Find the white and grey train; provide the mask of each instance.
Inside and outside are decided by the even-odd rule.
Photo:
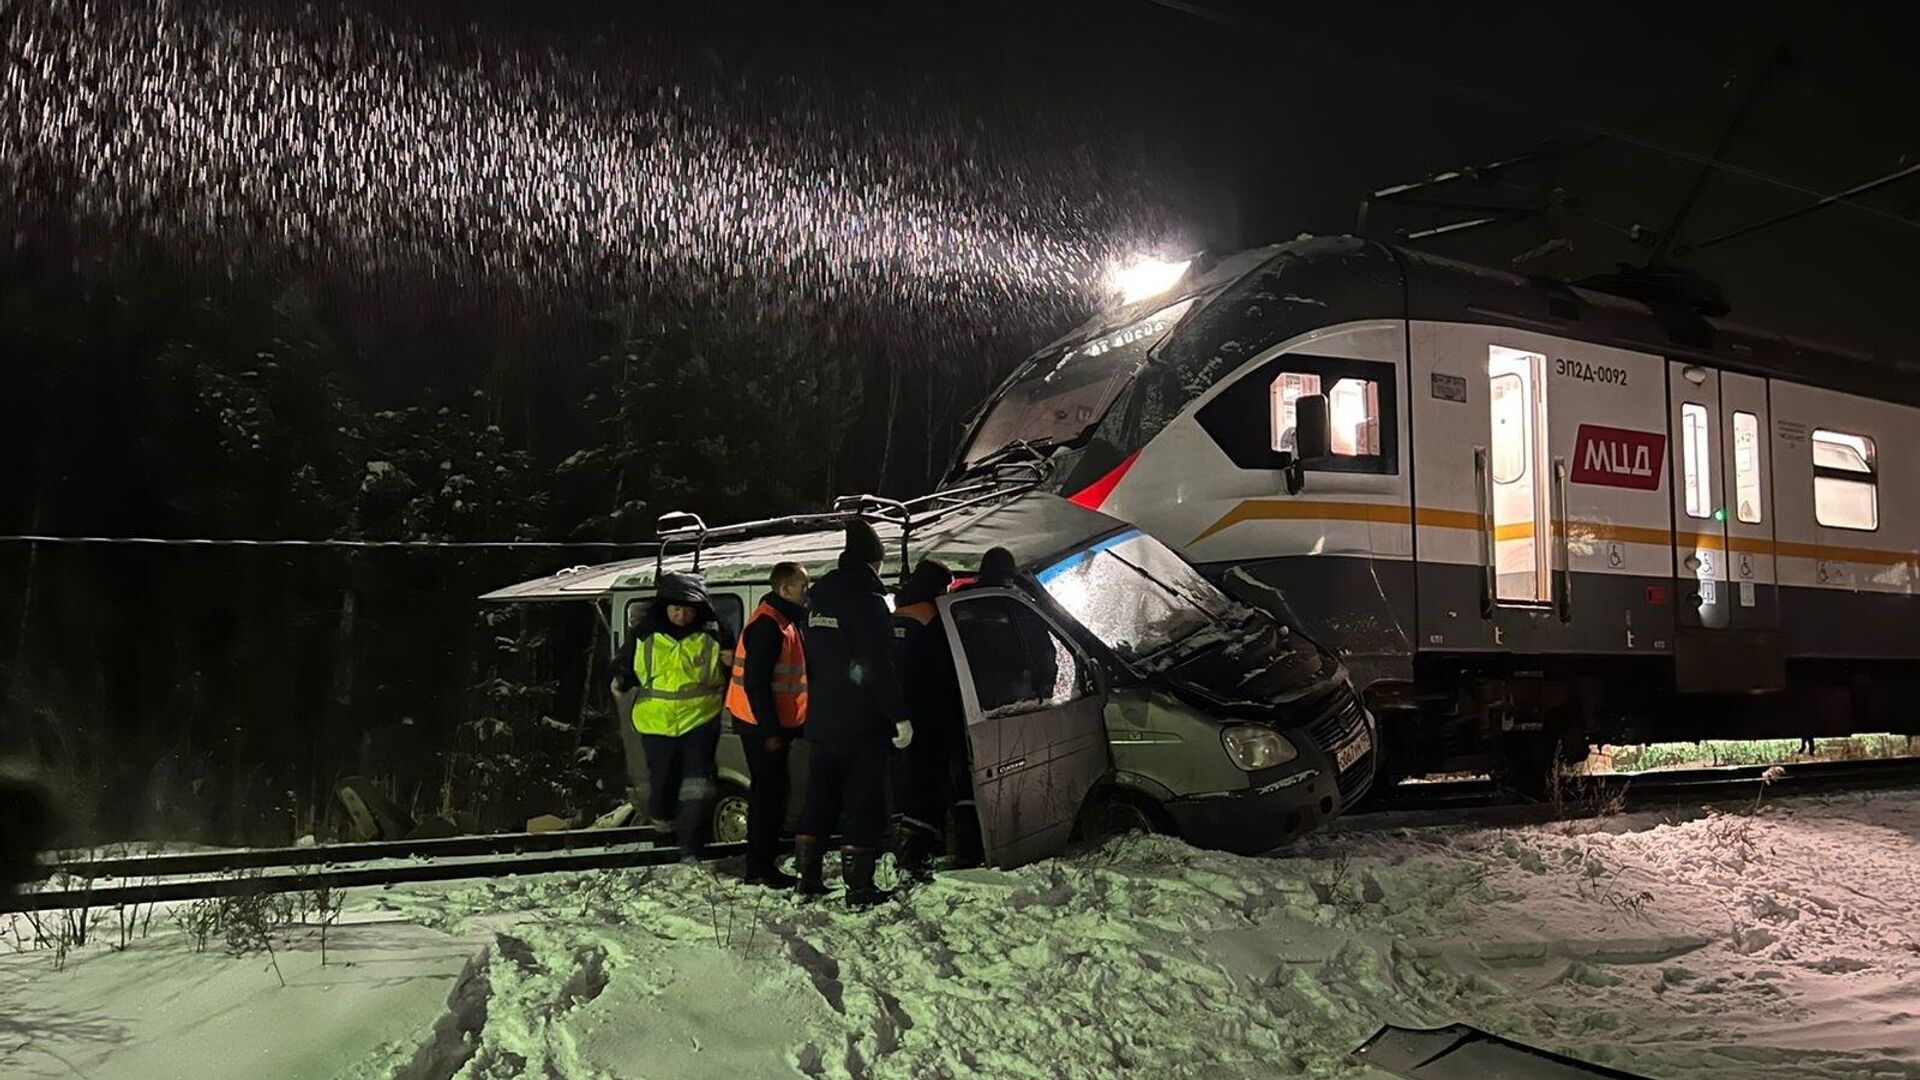
[[[1512,768],[1543,768],[1552,755],[1581,756],[1590,742],[1920,730],[1920,377],[1864,357],[1650,303],[1349,238],[1305,240],[1193,263],[1169,290],[1099,317],[1024,362],[975,415],[948,482],[1013,458],[1044,459],[1053,489],[1156,535],[1240,597],[1268,606],[1342,657],[1380,720],[1391,771],[1432,771],[1495,755]]]

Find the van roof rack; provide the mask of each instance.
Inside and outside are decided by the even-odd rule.
[[[1048,471],[1043,461],[1014,461],[996,465],[985,477],[903,501],[868,493],[836,496],[830,511],[801,514],[710,527],[695,513],[671,510],[657,518],[656,581],[662,572],[670,550],[677,543],[691,543],[694,572],[698,572],[705,543],[796,533],[843,526],[850,520],[873,520],[900,528],[900,580],[904,583],[911,570],[911,542],[913,534],[952,516],[1016,497],[1035,489],[1047,479]]]

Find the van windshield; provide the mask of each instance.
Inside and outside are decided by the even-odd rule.
[[[1115,331],[1032,359],[991,405],[977,428],[964,462],[973,467],[1015,442],[1056,445],[1074,442],[1096,425],[1145,363],[1151,350],[1164,338],[1194,302],[1189,298]]]
[[[1053,600],[1110,648],[1130,662],[1144,661],[1178,645],[1193,642],[1203,631],[1240,622],[1244,609],[1210,583],[1174,552],[1137,529],[1118,535],[1069,556],[1038,573],[1037,579]]]

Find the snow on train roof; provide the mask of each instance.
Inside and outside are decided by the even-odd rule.
[[[1008,548],[1022,567],[1035,566],[1128,526],[1118,520],[1047,493],[1030,492],[999,503],[956,513],[914,531],[909,540],[909,559],[937,558],[958,570],[973,570],[987,550],[998,545]],[[747,581],[764,582],[776,562],[795,561],[818,573],[834,565],[843,544],[843,531],[837,527],[719,542],[702,549],[700,566],[710,583]],[[616,590],[650,586],[657,562],[650,556],[594,566],[579,566],[486,593],[479,599],[494,602],[593,599]],[[889,551],[883,575],[890,577],[898,572],[900,530],[895,524],[871,522]],[[677,552],[663,562],[665,570],[689,570],[694,565],[691,552],[681,554]]]

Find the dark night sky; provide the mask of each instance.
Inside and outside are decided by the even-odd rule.
[[[1787,50],[1727,150],[1728,165],[1778,182],[1716,170],[1681,231],[1681,240],[1705,238],[1779,214],[1920,161],[1920,83],[1909,67],[1911,38],[1897,22],[1813,5],[1671,4],[1562,5],[1276,4],[1230,0],[1125,3],[939,7],[939,17],[821,15],[816,9],[695,16],[679,29],[729,55],[777,56],[774,65],[867,86],[880,96],[907,90],[1016,128],[1042,113],[1082,132],[1084,144],[1035,148],[1061,155],[1125,148],[1106,182],[1122,191],[1139,179],[1165,194],[1167,218],[1197,245],[1229,248],[1310,233],[1350,232],[1361,193],[1457,166],[1511,157],[1551,138],[1579,141],[1612,132],[1566,158],[1556,181],[1583,204],[1581,220],[1501,226],[1428,247],[1497,266],[1555,234],[1573,241],[1572,257],[1552,267],[1573,277],[1647,257],[1623,235],[1634,223],[1664,229],[1701,168],[1681,154],[1709,156],[1771,53]],[[1741,321],[1866,348],[1888,357],[1920,359],[1920,328],[1902,314],[1920,283],[1920,175],[1858,200],[1904,222],[1840,205],[1683,260],[1724,285]]]
[[[1767,19],[1737,5],[1608,6],[1601,15],[1530,4],[1466,17],[1446,5],[1400,5],[1388,16],[1375,5],[1217,5],[1240,20],[1232,26],[1170,11],[1141,11],[1139,33],[1165,33],[1190,77],[1173,88],[1205,122],[1191,134],[1203,173],[1218,177],[1220,202],[1188,211],[1231,242],[1351,229],[1358,193],[1456,166],[1513,156],[1550,137],[1581,139],[1600,128],[1673,150],[1708,156],[1769,53],[1785,45],[1790,59],[1761,90],[1726,155],[1730,164],[1812,191],[1832,193],[1920,161],[1920,80],[1913,79],[1898,28],[1862,18],[1815,17],[1810,6]],[[1685,261],[1724,285],[1741,321],[1862,346],[1889,357],[1920,358],[1920,330],[1903,314],[1920,282],[1920,176],[1862,198],[1868,205],[1908,219],[1903,223],[1840,206],[1710,250]],[[1559,269],[1580,275],[1646,256],[1617,230],[1637,223],[1664,229],[1699,169],[1677,156],[1607,138],[1569,156],[1558,178],[1590,219],[1562,223],[1574,253]],[[1716,172],[1681,231],[1683,240],[1709,237],[1811,203],[1808,195],[1728,172]],[[1495,227],[1430,248],[1498,266],[1550,236],[1542,222]]]
[[[1580,202],[1580,215],[1492,228],[1427,246],[1498,265],[1556,235],[1571,241],[1571,253],[1539,268],[1578,277],[1647,255],[1624,238],[1630,225],[1663,229],[1701,168],[1684,155],[1709,155],[1768,55],[1783,47],[1789,57],[1755,99],[1742,129],[1682,230],[1681,241],[1713,236],[1920,161],[1920,83],[1905,66],[1903,27],[1800,5],[1755,11],[1740,4],[1566,6],[1306,5],[1227,0],[1137,0],[1014,5],[560,4],[509,0],[243,5],[187,0],[158,17],[152,4],[124,0],[136,20],[249,11],[324,50],[338,47],[342,19],[369,17],[425,41],[430,63],[541,67],[561,56],[567,80],[603,75],[613,94],[583,108],[646,117],[648,86],[680,85],[703,123],[814,161],[863,160],[927,185],[949,207],[970,170],[981,170],[967,200],[1059,222],[1073,249],[1098,257],[1142,242],[1220,248],[1352,230],[1359,196],[1371,189],[1524,152],[1549,139],[1585,143],[1557,164],[1553,182]],[[1920,176],[1860,199],[1880,216],[1843,205],[1691,257],[1690,264],[1724,283],[1740,320],[1868,347],[1891,356],[1920,356],[1920,332],[1898,315],[1916,281],[1908,266],[1920,245]]]
[[[1602,129],[1628,138],[1600,140],[1566,158],[1556,181],[1582,202],[1582,220],[1500,226],[1428,247],[1497,266],[1557,233],[1573,241],[1572,257],[1554,268],[1576,276],[1647,256],[1622,235],[1634,223],[1664,229],[1699,171],[1694,162],[1631,142],[1708,156],[1769,54],[1784,45],[1789,58],[1760,92],[1726,154],[1729,164],[1783,183],[1716,171],[1681,231],[1681,240],[1706,238],[1811,203],[1805,191],[1832,193],[1920,161],[1920,84],[1908,65],[1909,38],[1892,23],[1800,4],[1761,14],[1749,5],[1481,5],[1466,14],[1450,5],[1284,5],[1205,0],[1199,3],[1136,3],[997,19],[948,7],[953,22],[936,39],[902,26],[872,29],[880,79],[917,67],[956,85],[1005,80],[1036,109],[1097,116],[1132,141],[1177,189],[1169,214],[1200,243],[1225,247],[1352,228],[1358,197],[1369,189],[1520,153],[1551,137],[1581,140]],[[1920,328],[1903,314],[1920,282],[1920,176],[1860,199],[1905,223],[1840,205],[1684,260],[1724,284],[1739,320],[1854,345],[1910,361],[1920,356]]]

